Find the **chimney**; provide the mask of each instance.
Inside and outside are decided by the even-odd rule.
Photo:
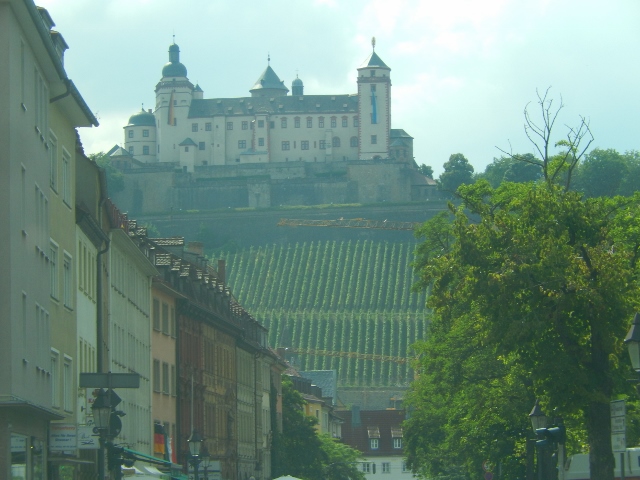
[[[217,269],[219,280],[222,284],[226,283],[226,269],[225,260],[223,259],[219,259]]]

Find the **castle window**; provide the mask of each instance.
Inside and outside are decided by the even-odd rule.
[[[199,142],[199,150],[205,150],[205,142]]]
[[[149,155],[149,146],[143,146],[143,155]]]
[[[275,129],[275,123],[274,121],[270,121],[269,124],[269,128],[273,129],[274,127]]]
[[[336,128],[337,126],[337,121],[336,117],[331,117],[330,122],[331,128]]]
[[[258,120],[258,128],[264,128],[264,120]]]
[[[129,149],[128,148],[130,154],[133,155],[134,153],[134,147],[132,146],[130,146]]]
[[[258,144],[259,146],[263,146],[265,145],[264,138],[259,138],[258,140]]]
[[[290,150],[290,142],[288,141],[282,141],[282,150]]]
[[[187,146],[185,146],[185,150],[183,151],[188,152],[189,152],[189,147]]]
[[[309,150],[309,141],[301,141],[301,150]]]
[[[343,116],[342,119],[342,127],[348,127],[348,118],[345,116]]]
[[[370,72],[370,76],[372,77],[376,76],[376,74],[375,70],[371,70]]]
[[[239,140],[238,143],[238,148],[241,149],[246,149],[246,140]]]
[[[128,138],[133,138],[134,136],[134,132],[131,128],[128,132]]]
[[[233,130],[233,122],[227,122],[226,125],[226,129],[229,130]]]
[[[281,121],[281,128],[287,128],[287,118],[282,118]]]
[[[198,132],[198,124],[196,123],[192,123],[192,132]]]
[[[212,123],[210,122],[206,122],[205,125],[205,131],[212,131]]]
[[[355,116],[353,118],[353,125],[354,127],[358,127],[359,125],[358,118],[359,117]]]
[[[294,120],[294,128],[300,128],[300,117],[295,117]]]
[[[319,143],[319,149],[323,150],[324,149],[326,148],[326,141],[324,140],[320,140]]]
[[[318,122],[319,129],[320,128],[324,128],[324,117],[319,117]]]
[[[242,130],[248,130],[248,121],[242,121],[242,127],[241,125]]]
[[[377,135],[371,135],[371,144],[377,144]]]
[[[149,137],[149,131],[148,129],[144,129],[143,132],[143,137]]]
[[[350,146],[353,147],[358,147],[358,138],[356,136],[352,136],[350,140]]]
[[[312,117],[307,117],[307,128],[312,128],[313,124],[312,119]]]
[[[340,147],[340,138],[338,137],[333,137],[332,142],[332,146],[335,147]]]

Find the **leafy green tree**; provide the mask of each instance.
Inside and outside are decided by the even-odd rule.
[[[107,177],[107,187],[110,194],[116,193],[124,190],[124,175],[111,164],[110,157],[103,152],[99,152],[94,154],[90,154],[89,158],[95,162],[99,166],[104,169]]]
[[[614,149],[595,149],[586,155],[584,160],[578,167],[574,184],[575,189],[581,191],[588,197],[608,196],[613,197],[619,192],[623,179],[627,177],[629,173],[625,159]]]
[[[621,182],[618,194],[625,196],[631,196],[640,189],[640,151],[635,150],[624,153],[623,157],[626,162],[628,174]]]
[[[326,461],[323,470],[325,480],[365,480],[365,474],[358,467],[358,461],[361,457],[361,452],[352,448],[336,439],[326,434],[322,434],[319,436],[322,443],[321,447],[326,456]]]
[[[542,172],[541,168],[533,154],[528,153],[523,155],[503,156],[499,158],[494,158],[493,162],[486,167],[483,173],[478,174],[477,179],[484,179],[488,181],[493,188],[497,188],[503,181],[517,182],[519,183],[539,180],[542,176]]]
[[[418,168],[419,171],[424,175],[430,178],[433,178],[433,168],[424,164],[420,164]]]
[[[584,425],[584,437],[572,440],[589,445],[592,479],[613,480],[613,458],[610,440],[609,403],[616,392],[629,394],[622,342],[633,312],[639,307],[640,295],[638,259],[640,255],[640,193],[631,198],[582,198],[581,194],[569,190],[571,177],[590,141],[590,131],[585,119],[560,142],[552,141],[552,129],[562,105],[555,111],[546,95],[537,97],[543,120],[539,126],[525,110],[527,133],[540,155],[539,162],[544,182],[517,184],[506,182],[494,190],[485,180],[457,189],[463,205],[450,209],[455,218],[448,232],[453,238],[449,249],[438,252],[432,247],[419,250],[415,265],[420,276],[419,288],[431,288],[429,304],[434,313],[429,339],[418,347],[422,354],[416,368],[420,372],[408,400],[414,414],[407,423],[406,452],[413,471],[438,475],[451,466],[462,466],[470,477],[476,478],[483,458],[501,462],[515,477],[522,475],[528,427],[522,417],[537,397],[548,412],[554,407],[559,415]],[[446,230],[438,218],[435,226],[428,223],[420,231],[427,245],[435,245]],[[552,154],[553,144],[561,148],[560,153]],[[575,423],[570,431],[580,434],[580,429]]]
[[[469,184],[473,182],[473,178],[474,168],[462,153],[458,153],[451,155],[448,161],[443,164],[444,170],[439,179],[439,185],[442,191],[454,194],[458,187],[463,184]]]
[[[323,480],[323,468],[327,463],[327,455],[322,448],[323,444],[316,431],[317,418],[304,415],[303,407],[305,402],[300,393],[295,390],[291,381],[287,376],[283,376],[282,389],[282,418],[283,432],[275,432],[273,440],[272,459],[272,474],[274,478],[285,475],[289,475],[307,480]]]

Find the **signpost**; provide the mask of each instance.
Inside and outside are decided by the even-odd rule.
[[[80,373],[80,387],[107,388],[107,389],[118,388],[139,388],[140,382],[140,376],[136,373],[109,373]]]
[[[610,401],[611,423],[611,435],[612,449],[614,453],[620,453],[620,468],[621,470],[620,479],[625,480],[625,458],[624,454],[626,451],[626,405],[624,400]]]

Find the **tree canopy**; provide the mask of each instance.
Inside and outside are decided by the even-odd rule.
[[[124,190],[124,175],[111,164],[110,157],[103,152],[93,154],[89,155],[90,159],[96,162],[96,164],[105,170],[107,178],[107,187],[110,195]]]
[[[633,152],[622,154],[613,149],[594,149],[586,155],[584,161],[578,166],[572,187],[589,197],[622,195],[631,196],[635,191],[640,190],[640,154]]]
[[[546,95],[538,97],[543,120],[538,126],[526,112],[525,117],[539,157],[535,161],[542,171],[542,182],[516,184],[504,181],[497,189],[485,181],[459,187],[460,207],[450,206],[451,223],[442,215],[427,223],[417,233],[425,239],[418,249],[415,266],[420,278],[416,288],[430,288],[429,304],[435,314],[427,339],[419,345],[418,379],[412,386],[408,401],[414,413],[407,423],[406,444],[407,461],[414,471],[426,474],[449,474],[452,467],[462,468],[467,475],[477,479],[483,461],[501,462],[503,474],[512,479],[523,474],[526,440],[531,434],[526,415],[537,397],[545,409],[566,418],[575,447],[582,443],[590,446],[592,478],[613,479],[613,459],[610,440],[609,403],[617,394],[630,393],[625,380],[628,366],[622,353],[625,333],[640,302],[638,260],[640,256],[640,193],[630,198],[584,198],[581,193],[569,190],[571,177],[589,142],[590,130],[584,119],[559,142],[552,140],[552,128],[557,115]],[[555,144],[561,149],[557,154],[550,151]]]
[[[440,189],[452,195],[453,195],[459,186],[463,184],[469,184],[473,182],[473,176],[474,168],[462,153],[458,153],[451,155],[448,161],[443,164],[444,170],[439,179],[439,183]]]

